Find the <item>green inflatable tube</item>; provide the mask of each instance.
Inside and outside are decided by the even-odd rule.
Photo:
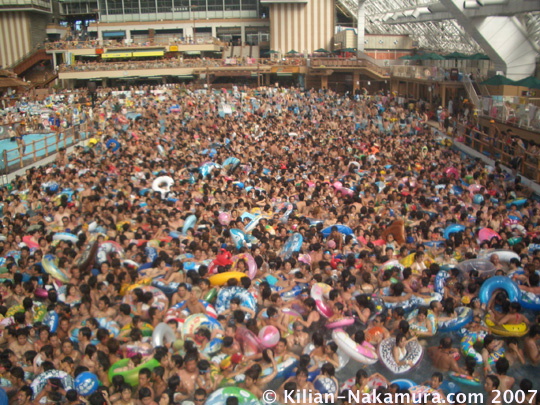
[[[226,387],[218,389],[211,394],[210,394],[205,403],[205,405],[225,405],[227,398],[233,396],[237,398],[239,405],[261,405],[261,403],[256,396],[252,393],[244,389],[237,387]]]
[[[159,361],[153,358],[133,369],[127,371],[117,372],[114,371],[119,368],[126,367],[130,359],[126,358],[119,361],[113,364],[109,370],[108,375],[111,382],[112,378],[117,375],[123,376],[126,383],[134,387],[138,385],[138,379],[139,371],[144,368],[152,370],[160,365]]]
[[[209,303],[213,303],[215,300],[217,296],[217,289],[213,288],[212,288],[203,296],[203,300]]]

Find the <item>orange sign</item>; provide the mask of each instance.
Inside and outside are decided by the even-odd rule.
[[[178,46],[174,45],[175,46],[170,46],[169,49],[170,52],[178,52]]]
[[[96,55],[99,55],[104,53],[104,49],[100,48],[97,48],[95,51]]]

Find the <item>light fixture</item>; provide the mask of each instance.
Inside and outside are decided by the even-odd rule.
[[[387,21],[392,18],[393,18],[394,13],[393,15],[393,13],[387,13],[387,15],[386,13],[382,19],[382,21],[386,22]]]
[[[476,0],[465,0],[463,4],[463,8],[466,9],[478,9],[480,6],[479,2]]]
[[[412,16],[415,11],[416,10],[405,10],[404,12],[403,10],[403,15],[406,17]]]
[[[481,6],[500,5],[504,5],[508,3],[508,0],[477,0],[477,1],[480,5]]]

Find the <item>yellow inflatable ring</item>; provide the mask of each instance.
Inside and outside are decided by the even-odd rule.
[[[210,284],[213,286],[218,286],[225,285],[229,279],[237,279],[240,283],[240,281],[243,277],[247,277],[247,273],[232,271],[228,271],[230,272],[221,273],[214,275],[209,278]]]
[[[485,322],[488,328],[492,334],[504,337],[522,337],[528,333],[528,327],[526,323],[514,324],[496,325],[491,319],[489,313],[485,318]]]

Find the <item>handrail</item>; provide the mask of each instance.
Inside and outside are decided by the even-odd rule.
[[[41,139],[32,141],[32,152],[20,154],[21,147],[17,147],[12,149],[3,151],[1,161],[3,166],[1,170],[2,174],[8,174],[16,170],[21,169],[38,161],[46,158],[59,152],[60,148],[66,148],[90,137],[91,134],[88,132],[89,124],[85,122],[79,125],[68,128],[62,131],[58,137],[56,133],[48,133]],[[17,157],[10,158],[9,154],[15,152],[19,152]],[[44,147],[36,148],[38,143],[44,143]],[[42,151],[46,152],[40,156],[40,155]],[[53,147],[52,152],[50,147]]]
[[[18,59],[10,65],[7,69],[13,69],[23,62],[31,56],[37,51],[44,48],[43,44],[39,44],[34,47],[34,48]]]
[[[512,163],[517,163],[517,172],[526,177],[536,182],[540,182],[540,154],[534,154],[529,151],[522,148],[519,145],[511,146],[501,137],[497,138],[475,129],[469,130],[462,125],[458,125],[458,133],[457,140],[485,155],[507,166],[512,167]],[[520,160],[515,160],[516,157],[520,157]]]
[[[477,109],[481,108],[480,104],[480,100],[478,95],[469,76],[464,74],[463,78],[463,82],[470,99]]]
[[[264,66],[274,66],[278,65],[297,66],[304,66],[307,61],[303,58],[289,58],[285,61],[274,61],[270,59],[240,58],[229,58],[225,59],[188,59],[180,60],[172,59],[168,60],[146,61],[107,62],[69,65],[61,65],[58,72],[88,72],[118,70],[134,70],[164,68],[220,68],[255,67],[259,65]],[[228,59],[234,59],[236,63],[232,64],[227,63]]]

